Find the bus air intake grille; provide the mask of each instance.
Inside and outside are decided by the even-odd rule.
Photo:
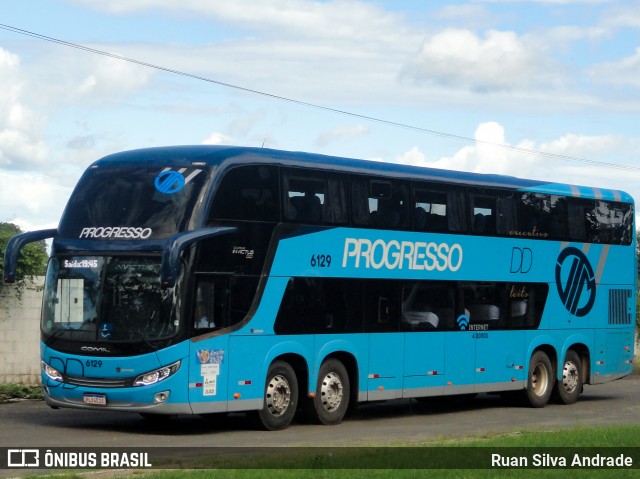
[[[131,387],[133,383],[133,379],[131,378],[107,379],[103,378],[94,378],[71,376],[65,376],[63,380],[64,383],[76,386],[102,388],[116,388]]]
[[[608,324],[613,325],[624,325],[631,324],[632,317],[629,305],[629,300],[631,297],[631,289],[609,289],[609,307]]]

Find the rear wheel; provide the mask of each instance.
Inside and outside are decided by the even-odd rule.
[[[275,361],[269,368],[265,385],[265,389],[263,405],[262,409],[258,413],[260,421],[267,430],[278,430],[286,428],[291,422],[295,414],[298,402],[298,387],[297,378],[294,371],[290,365],[283,361]]]
[[[569,350],[565,357],[562,368],[562,379],[557,381],[553,398],[564,404],[572,404],[576,402],[582,390],[583,383],[582,366],[582,362],[578,354],[573,350]]]
[[[544,407],[547,403],[553,390],[555,378],[553,372],[553,367],[547,355],[542,351],[536,351],[532,356],[530,361],[528,375],[527,387],[525,391],[525,397],[526,403],[532,407],[539,408]]]
[[[315,395],[312,402],[312,407],[311,414],[314,420],[322,424],[329,425],[340,423],[346,412],[349,404],[350,388],[350,384],[347,371],[343,364],[339,360],[333,359],[329,359],[323,363],[319,371]]]

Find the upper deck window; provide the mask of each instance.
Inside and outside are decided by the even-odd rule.
[[[283,171],[283,189],[284,219],[293,222],[307,224],[345,224],[348,220],[348,209],[346,180],[344,176],[332,173],[299,169],[288,169]]]
[[[278,180],[278,170],[276,166],[256,165],[235,167],[225,175],[217,190],[209,217],[209,222],[218,219],[229,219],[253,221],[276,222],[280,221],[280,214],[278,198],[279,185]]]
[[[406,229],[410,227],[409,196],[409,183],[401,180],[373,179],[356,176],[352,178],[351,187],[352,220],[355,225],[386,229]]]
[[[187,228],[192,217],[194,207],[200,195],[208,173],[204,169],[169,167],[163,168],[133,167],[104,167],[90,168],[81,179],[70,199],[60,223],[59,230],[62,236],[72,238],[103,240],[159,239],[168,237]]]

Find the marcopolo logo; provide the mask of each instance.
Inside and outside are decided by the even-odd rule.
[[[202,171],[198,169],[192,171],[189,175],[185,177],[186,168],[183,168],[177,171],[166,168],[155,177],[154,183],[157,190],[162,193],[167,194],[173,194],[178,192]]]
[[[596,284],[593,269],[588,259],[583,252],[576,248],[572,247],[568,247],[561,251],[556,264],[555,274],[557,289],[561,300],[568,311],[573,315],[580,317],[587,315],[594,305],[596,294]]]

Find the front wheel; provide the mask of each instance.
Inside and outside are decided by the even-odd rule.
[[[318,376],[315,395],[312,402],[312,409],[311,413],[314,420],[322,424],[329,425],[337,424],[341,422],[347,410],[349,404],[350,388],[349,376],[345,367],[339,360],[333,359],[329,359],[322,364]]]
[[[525,402],[532,407],[537,408],[544,407],[547,403],[553,390],[555,378],[553,372],[553,367],[547,355],[542,351],[536,351],[532,356],[530,361],[528,375],[527,387],[525,391]]]
[[[266,430],[278,430],[285,429],[291,422],[296,412],[298,401],[298,385],[297,378],[293,369],[289,364],[283,361],[275,361],[269,368],[265,385],[265,389],[263,405],[262,409],[258,413],[260,421]]]
[[[565,357],[562,369],[562,379],[557,381],[554,393],[554,398],[563,404],[573,404],[577,401],[582,389],[583,384],[582,363],[578,354],[573,350],[569,350]]]

